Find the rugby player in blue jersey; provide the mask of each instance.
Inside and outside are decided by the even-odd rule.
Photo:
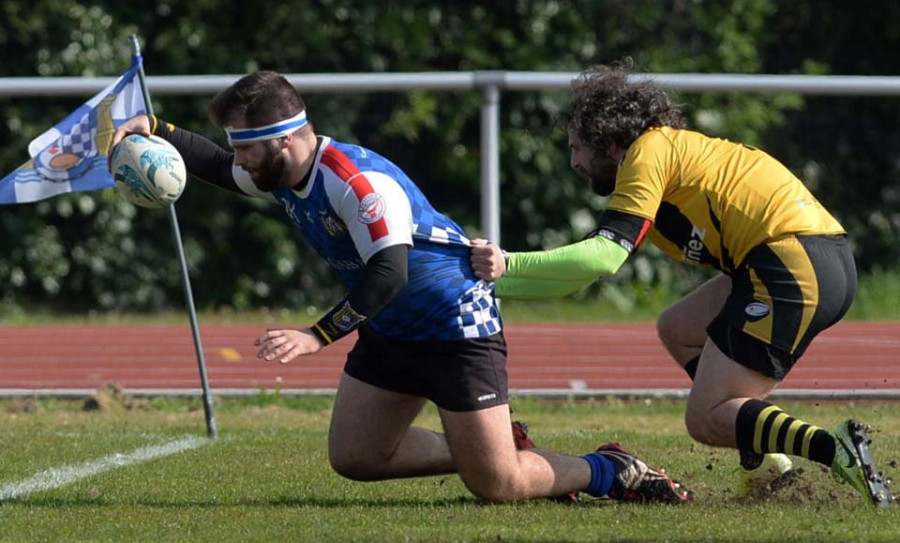
[[[594,192],[611,198],[596,230],[583,241],[549,251],[505,254],[498,246],[475,241],[473,265],[479,278],[498,281],[495,293],[500,297],[547,298],[576,292],[602,276],[614,274],[645,238],[674,260],[722,271],[663,313],[658,322],[659,335],[666,349],[694,381],[687,404],[686,425],[691,437],[707,445],[738,448],[742,461],[737,494],[753,495],[793,473],[789,455],[803,457],[829,467],[837,481],[848,483],[875,506],[889,507],[893,500],[886,478],[876,468],[869,451],[867,428],[855,419],[844,421],[831,432],[793,417],[765,399],[786,376],[817,334],[840,320],[849,308],[856,290],[856,269],[844,229],[787,168],[762,150],[684,129],[683,116],[664,91],[651,81],[629,81],[627,63],[588,70],[573,83],[572,109],[568,127],[572,169],[589,176]]]
[[[519,426],[512,429],[507,399],[507,351],[492,285],[477,278],[470,265],[470,242],[457,224],[433,208],[419,189],[400,168],[374,151],[315,134],[301,97],[282,75],[264,71],[245,76],[215,97],[208,108],[211,120],[226,131],[231,150],[226,150],[204,138],[156,118],[135,117],[114,134],[113,147],[128,133],[154,134],[171,142],[181,153],[190,174],[219,188],[267,200],[283,208],[289,220],[340,278],[348,294],[311,327],[285,327],[263,333],[255,340],[261,360],[284,363],[315,353],[354,331],[359,335],[348,357],[337,391],[329,433],[330,466],[347,478],[363,481],[457,473],[472,494],[489,501],[564,496],[580,491],[616,499],[685,503],[690,494],[661,470],[652,468],[614,443],[579,458],[534,448]],[[411,425],[429,399],[439,408],[444,434]]]

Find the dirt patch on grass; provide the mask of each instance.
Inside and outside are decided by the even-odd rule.
[[[807,469],[801,467],[794,470],[791,475],[780,478],[754,496],[735,500],[748,503],[783,503],[787,504],[816,503],[830,503],[844,501],[850,503],[863,499],[852,488],[846,485],[841,485],[834,480],[829,470],[822,466],[814,465]]]
[[[130,397],[126,395],[120,385],[111,382],[100,389],[93,395],[85,400],[82,406],[82,410],[87,411],[111,412],[127,410],[149,409],[150,405],[147,399]]]

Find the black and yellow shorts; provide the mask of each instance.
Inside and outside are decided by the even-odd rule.
[[[769,377],[782,380],[805,351],[814,337],[841,319],[850,307],[856,292],[857,278],[855,263],[846,237],[842,235],[815,235],[811,236],[789,236],[756,247],[750,251],[742,264],[732,275],[732,290],[722,309],[707,329],[710,338],[722,352],[742,365]]]

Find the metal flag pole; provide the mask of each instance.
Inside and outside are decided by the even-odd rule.
[[[212,404],[198,323],[191,288],[189,275],[174,204],[167,206],[172,234],[177,250],[182,277],[183,288],[191,325],[199,369],[202,388],[202,396],[208,436],[211,440],[217,438],[218,433]],[[145,75],[142,62],[140,62],[138,72],[139,80],[145,103],[147,114],[153,116],[153,111],[148,90],[145,83]],[[136,34],[131,34],[132,52],[135,59],[140,59],[141,55],[139,43]]]

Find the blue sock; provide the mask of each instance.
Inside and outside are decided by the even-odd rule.
[[[598,453],[590,453],[582,457],[589,463],[591,470],[591,481],[585,492],[595,497],[601,497],[608,494],[613,485],[615,466],[614,462],[603,455]]]

